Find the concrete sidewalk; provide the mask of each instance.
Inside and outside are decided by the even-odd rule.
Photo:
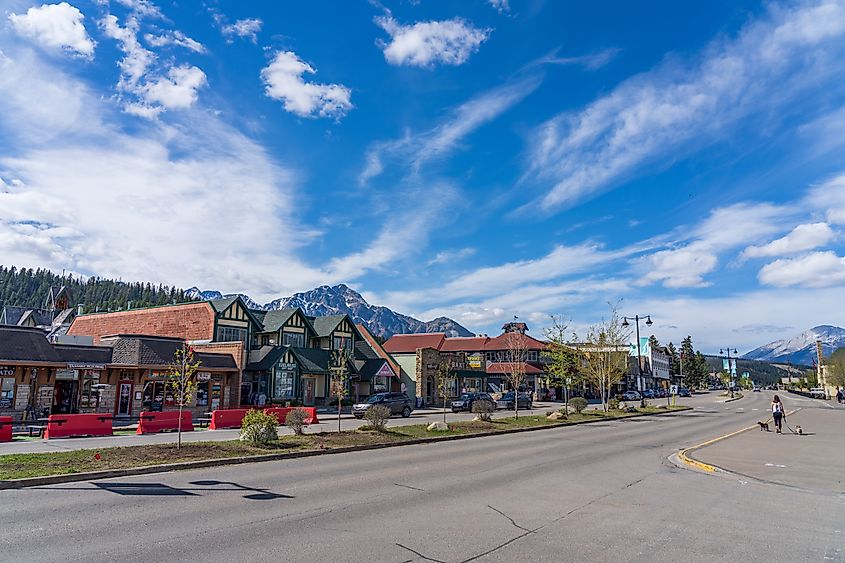
[[[733,472],[763,481],[827,493],[845,493],[845,474],[841,469],[845,464],[845,409],[815,408],[803,408],[787,417],[782,435],[775,434],[773,422],[769,422],[771,432],[760,431],[757,427],[693,451],[689,456],[696,460]],[[800,425],[805,435],[794,434],[786,426],[794,430]]]

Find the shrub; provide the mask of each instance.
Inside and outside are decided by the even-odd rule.
[[[641,406],[647,408],[652,406],[650,402],[647,400],[643,400]]]
[[[608,406],[610,410],[619,410],[620,408],[620,401],[618,398],[614,397],[608,401]]]
[[[387,421],[390,418],[391,412],[389,408],[383,405],[374,405],[365,411],[364,418],[368,423],[371,428],[379,432],[383,432],[385,429]]]
[[[246,414],[243,419],[241,427],[240,440],[248,442],[254,445],[265,445],[273,442],[278,439],[277,428],[278,430],[278,420],[274,415],[266,413],[262,410],[251,409]]]
[[[477,415],[479,419],[488,423],[491,419],[491,413],[493,412],[494,408],[493,404],[486,400],[481,400],[477,401],[474,401],[472,405],[472,412]]]
[[[294,408],[286,414],[285,424],[292,429],[295,435],[303,435],[303,427],[307,426],[306,421],[309,417],[309,415],[303,408]]]
[[[574,409],[576,413],[580,414],[588,405],[587,401],[582,397],[575,397],[569,400],[569,405]]]

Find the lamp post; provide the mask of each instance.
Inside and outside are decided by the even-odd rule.
[[[735,355],[734,359],[736,359],[736,354],[739,352],[734,348],[733,350],[729,347],[724,350],[720,349],[720,354],[726,355],[727,363],[727,368],[730,381],[730,394],[731,398],[734,398],[734,380],[733,378],[734,374],[732,370],[731,361],[731,352]]]
[[[645,407],[645,397],[643,392],[645,387],[644,383],[641,360],[640,334],[639,329],[639,321],[645,319],[646,326],[651,326],[653,323],[649,315],[643,316],[636,315],[633,317],[623,317],[622,327],[626,327],[630,326],[629,320],[634,321],[636,326],[637,361],[639,378],[638,383],[639,390],[641,394],[641,407]]]

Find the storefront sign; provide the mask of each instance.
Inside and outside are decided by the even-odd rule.
[[[378,377],[390,377],[394,375],[392,370],[389,365],[385,362],[379,370],[374,374]]]
[[[76,380],[78,377],[78,371],[70,369],[64,369],[60,370],[57,370],[55,376],[55,380]]]
[[[11,408],[12,406],[12,399],[0,399],[0,408]]]
[[[103,370],[106,368],[105,364],[87,363],[68,363],[67,365],[69,369],[86,370]]]
[[[197,375],[197,381],[202,382],[206,382],[210,380],[211,378],[211,373],[209,372],[198,372]]]
[[[478,354],[468,355],[466,359],[467,359],[467,364],[469,368],[476,369],[481,369],[483,364],[484,359],[483,359],[482,355]]]
[[[281,370],[288,371],[296,371],[297,367],[297,363],[289,363],[279,362],[281,363],[277,364],[279,369]]]
[[[14,376],[15,374],[15,369],[14,367],[4,366],[0,366],[0,376]]]

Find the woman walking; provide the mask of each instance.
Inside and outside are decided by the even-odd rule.
[[[785,414],[783,404],[780,399],[778,395],[774,395],[771,407],[773,419],[775,424],[777,433],[782,433],[782,423],[785,418]]]

